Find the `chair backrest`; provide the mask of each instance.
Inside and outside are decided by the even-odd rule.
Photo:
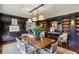
[[[58,41],[57,41],[51,45],[51,48],[50,53],[54,53],[57,49],[58,43]]]
[[[25,44],[22,45],[21,43],[20,48],[22,54],[26,54],[26,51]]]
[[[22,54],[26,54],[25,44],[19,44],[21,43],[19,39],[16,37],[17,44],[20,46],[20,50]]]
[[[20,41],[16,36],[16,39],[17,43],[20,43]]]
[[[20,41],[16,36],[17,47],[20,48]]]
[[[16,36],[16,41],[18,41],[19,40]]]
[[[68,33],[64,33],[60,35],[58,40],[62,38],[64,39],[61,41],[67,41],[68,35]]]

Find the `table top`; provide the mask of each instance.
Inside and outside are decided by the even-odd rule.
[[[37,40],[34,38],[30,38],[27,36],[20,36],[20,38],[26,40],[27,42],[40,49],[44,48],[49,45],[55,42],[55,40],[54,39],[46,38],[42,38],[41,40]]]

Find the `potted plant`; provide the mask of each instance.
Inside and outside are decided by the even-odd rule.
[[[34,33],[36,39],[39,40],[40,40],[40,34],[43,30],[43,28],[39,26],[34,26],[36,27],[32,28],[32,30]]]

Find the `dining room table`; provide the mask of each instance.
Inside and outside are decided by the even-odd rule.
[[[42,53],[42,49],[51,44],[55,43],[57,41],[54,39],[46,38],[44,37],[39,40],[37,40],[33,37],[34,38],[30,38],[30,37],[26,35],[23,35],[19,37],[24,40],[25,41],[26,41],[30,44],[34,46],[39,49],[40,49],[41,54]]]

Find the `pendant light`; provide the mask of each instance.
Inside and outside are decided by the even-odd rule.
[[[30,20],[34,21],[43,20],[44,20],[45,17],[43,15],[39,15],[39,10],[37,10],[45,4],[41,4],[41,5],[37,7],[30,11],[28,12],[31,13],[32,13],[32,16]],[[36,16],[33,16],[33,12],[36,10],[37,11],[36,14],[37,12]]]

